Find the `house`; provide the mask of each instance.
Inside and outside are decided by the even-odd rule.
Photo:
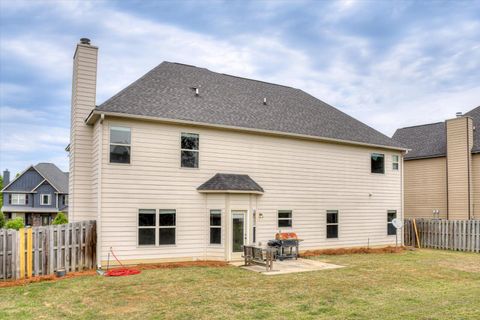
[[[2,189],[3,203],[1,210],[7,219],[18,217],[22,217],[25,221],[25,225],[34,226],[49,225],[58,212],[68,213],[68,173],[61,171],[54,163],[40,163],[29,167],[10,182],[10,172],[6,169],[3,174],[4,183],[5,187]]]
[[[74,54],[70,154],[70,220],[75,221],[97,219],[98,265],[105,263],[110,247],[124,263],[133,263],[201,259],[230,260],[240,258],[242,244],[265,245],[279,230],[296,232],[302,240],[301,249],[395,245],[396,231],[391,222],[395,218],[402,218],[402,153],[406,151],[402,145],[368,126],[299,89],[215,72],[185,64],[164,62],[102,104],[96,106],[97,48],[87,39],[81,39]]]
[[[404,178],[405,218],[464,219],[480,219],[480,106],[464,114],[457,113],[457,117],[446,121],[398,129],[392,137],[412,150],[404,156]]]

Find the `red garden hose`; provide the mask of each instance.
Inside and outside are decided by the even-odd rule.
[[[137,269],[129,268],[125,268],[125,267],[116,256],[114,253],[112,248],[110,248],[110,251],[116,260],[121,266],[121,268],[107,270],[105,274],[107,276],[125,276],[139,274],[141,271]]]

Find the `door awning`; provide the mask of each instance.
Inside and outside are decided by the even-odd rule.
[[[263,188],[247,175],[233,174],[229,174],[217,173],[217,174],[197,188],[198,191],[204,193],[246,193],[263,194],[264,192]]]

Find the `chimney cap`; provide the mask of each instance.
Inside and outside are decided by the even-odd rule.
[[[456,117],[462,117],[462,112],[456,112]]]
[[[82,44],[90,45],[90,39],[88,38],[81,38],[80,41],[81,45]]]

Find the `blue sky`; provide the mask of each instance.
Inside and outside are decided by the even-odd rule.
[[[480,1],[203,1],[12,1],[0,0],[0,169],[8,168],[14,173],[22,171],[26,166],[40,162],[54,162],[64,170],[68,170],[68,158],[64,149],[69,141],[69,129],[72,59],[75,45],[80,37],[89,37],[99,48],[98,84],[97,105],[102,102],[164,60],[187,63],[221,72],[293,86],[308,92],[390,136],[399,127],[438,121],[453,117],[456,111],[466,112],[480,104]]]

